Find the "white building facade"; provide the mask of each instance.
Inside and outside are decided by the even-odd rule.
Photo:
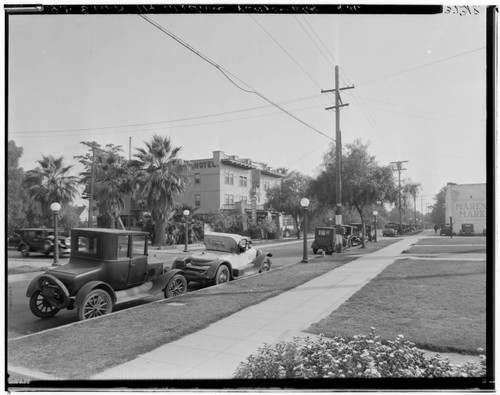
[[[445,195],[445,214],[447,224],[451,216],[453,223],[453,231],[458,233],[461,228],[462,224],[473,224],[475,233],[481,235],[486,228],[487,208],[486,193],[486,184],[460,184],[448,183]]]

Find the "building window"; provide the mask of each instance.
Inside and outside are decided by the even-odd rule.
[[[195,173],[194,176],[194,183],[196,184],[200,184],[200,173]]]
[[[247,187],[247,177],[243,176],[240,176],[240,184],[238,185],[245,187]]]
[[[234,185],[234,175],[232,173],[228,172],[226,172],[225,175],[225,184]]]
[[[264,190],[266,191],[270,189],[270,183],[268,182],[264,182]]]
[[[234,195],[226,194],[225,195],[225,204],[234,204]]]
[[[247,199],[248,201],[247,197],[242,196],[241,198],[241,202],[245,205],[247,204]]]
[[[195,200],[195,205],[196,207],[200,207],[201,205],[201,195],[199,194],[195,194],[194,198]]]

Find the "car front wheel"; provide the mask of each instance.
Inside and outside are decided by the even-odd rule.
[[[217,270],[215,278],[215,283],[216,285],[225,283],[229,282],[230,278],[229,268],[225,265],[221,265]]]
[[[86,295],[81,306],[77,312],[79,320],[84,320],[101,316],[111,313],[113,306],[111,297],[108,292],[101,289],[94,289]]]
[[[184,276],[180,274],[176,274],[169,281],[164,291],[165,298],[175,297],[187,293],[187,281]]]
[[[43,319],[52,317],[61,310],[53,306],[41,295],[38,289],[30,298],[30,302],[29,304],[31,312],[36,316]]]

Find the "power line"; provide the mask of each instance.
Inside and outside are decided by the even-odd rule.
[[[257,19],[250,14],[248,14],[250,18],[252,18],[256,24],[258,24],[261,28],[283,51],[304,73],[315,85],[321,89],[321,87],[317,82],[292,56],[272,35]]]
[[[445,58],[429,63],[414,67],[415,68],[408,69],[398,72],[382,77],[371,80],[358,84],[358,86],[362,85],[361,86],[375,82],[393,77],[399,75],[417,70],[423,68],[439,63],[443,62],[475,52],[482,50],[487,47],[483,46],[472,50],[455,55]]]
[[[224,112],[195,116],[191,117],[145,123],[132,124],[109,126],[105,126],[86,128],[62,129],[38,130],[10,132],[10,134],[51,133],[87,131],[92,131],[112,129],[133,127],[155,125],[188,121],[219,116],[227,115],[244,112],[269,108],[272,105],[265,105],[263,106],[259,106],[246,108]],[[282,102],[282,104],[287,104],[304,100],[308,100],[314,98],[320,98],[322,95],[317,94],[303,97]],[[262,114],[254,117],[270,115],[268,114]],[[151,131],[155,129],[147,129]],[[247,119],[245,118],[237,118],[240,119]],[[312,107],[305,107],[310,108]]]
[[[154,26],[161,31],[166,34],[198,56],[200,57],[218,70],[234,85],[243,91],[254,94],[276,107],[291,117],[316,132],[322,135],[330,140],[335,141],[331,137],[310,125],[271,100],[261,93],[246,83],[226,69],[222,67],[194,48],[157,23],[155,22],[145,15],[139,14],[138,16],[142,18]],[[240,86],[229,77],[229,75],[236,79],[248,87],[250,89],[246,89]]]

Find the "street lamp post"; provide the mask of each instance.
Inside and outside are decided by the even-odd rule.
[[[373,211],[374,221],[374,226],[375,230],[374,237],[374,242],[377,242],[377,217],[378,213],[377,211]]]
[[[61,207],[61,205],[57,202],[53,202],[50,207],[53,213],[54,229],[54,257],[53,264],[55,267],[58,263],[59,259],[58,242],[59,244],[58,231],[58,212],[60,211]]]
[[[185,218],[185,245],[184,252],[188,252],[188,219],[190,212],[190,211],[186,209],[186,210],[183,211],[183,214]]]
[[[308,207],[310,203],[309,199],[305,198],[301,199],[300,204],[303,209],[304,213],[304,220],[303,241],[303,258],[301,262],[303,263],[307,263],[309,262],[308,258],[307,247],[307,213]]]

